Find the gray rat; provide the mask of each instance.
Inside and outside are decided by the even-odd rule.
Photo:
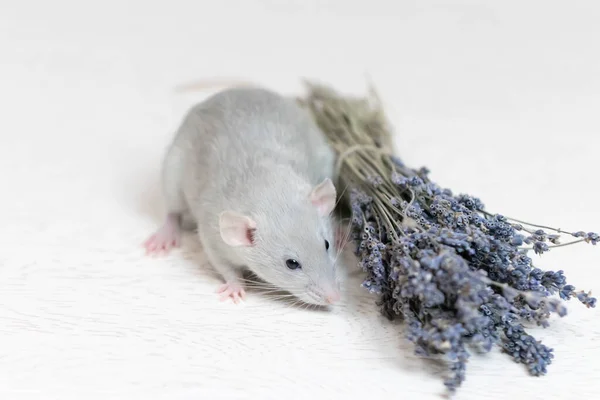
[[[220,91],[189,110],[168,149],[162,166],[162,186],[167,208],[164,224],[144,243],[148,252],[168,251],[171,247],[179,245],[183,218],[190,217],[196,223],[198,235],[208,260],[226,281],[218,290],[223,299],[231,297],[236,303],[245,296],[241,275],[245,267],[267,282],[290,293],[306,303],[318,305],[332,304],[340,299],[332,212],[336,205],[336,190],[332,182],[335,157],[325,138],[308,113],[292,99],[260,87],[235,87]]]

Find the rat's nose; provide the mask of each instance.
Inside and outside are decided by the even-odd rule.
[[[341,296],[339,292],[340,291],[331,291],[330,293],[329,291],[325,297],[325,301],[329,304],[332,304],[340,300]]]

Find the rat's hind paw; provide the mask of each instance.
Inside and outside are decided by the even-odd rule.
[[[166,232],[161,228],[149,238],[148,238],[144,244],[147,254],[157,254],[161,252],[168,253],[171,249],[175,247],[179,247],[180,243],[180,236],[178,233],[170,232]]]
[[[160,228],[143,243],[147,254],[157,254],[161,252],[168,253],[173,247],[179,247],[181,240],[181,231],[178,223],[173,217],[168,217],[162,227]]]
[[[220,294],[220,300],[224,301],[229,298],[232,298],[234,303],[237,304],[243,299],[245,299],[246,294],[244,289],[239,283],[235,282],[227,282],[219,287],[216,292]]]

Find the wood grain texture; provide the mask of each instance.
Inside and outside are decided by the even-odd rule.
[[[214,292],[219,282],[202,258],[201,250],[193,236],[186,235],[183,248],[164,258],[145,258],[140,244],[160,223],[162,207],[157,178],[161,156],[185,110],[206,94],[173,95],[172,90],[185,82],[216,76],[255,81],[283,91],[294,91],[298,75],[317,77],[349,91],[360,90],[366,70],[380,88],[398,133],[397,144],[404,159],[416,167],[427,164],[440,184],[480,196],[491,210],[569,229],[600,230],[597,171],[600,93],[598,41],[600,8],[596,2],[575,1],[572,7],[560,2],[399,2],[278,2],[106,1],[93,4],[61,0],[0,4],[0,235],[0,400],[43,399],[438,399],[443,392],[440,366],[413,356],[412,346],[404,341],[402,327],[380,317],[373,297],[360,288],[361,277],[351,260],[346,261],[345,302],[330,313],[294,308],[252,291],[244,306],[218,302]],[[502,353],[473,357],[458,399],[592,399],[600,397],[600,313],[571,302],[568,317],[531,332],[555,350],[556,357],[546,377],[534,379]],[[534,261],[544,269],[564,269],[572,284],[600,293],[600,248],[580,246],[554,251]]]

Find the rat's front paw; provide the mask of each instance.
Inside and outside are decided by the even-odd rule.
[[[229,298],[232,298],[234,303],[237,304],[243,299],[245,299],[245,292],[242,286],[237,282],[227,282],[219,287],[216,292],[220,294],[220,300],[223,301]]]

